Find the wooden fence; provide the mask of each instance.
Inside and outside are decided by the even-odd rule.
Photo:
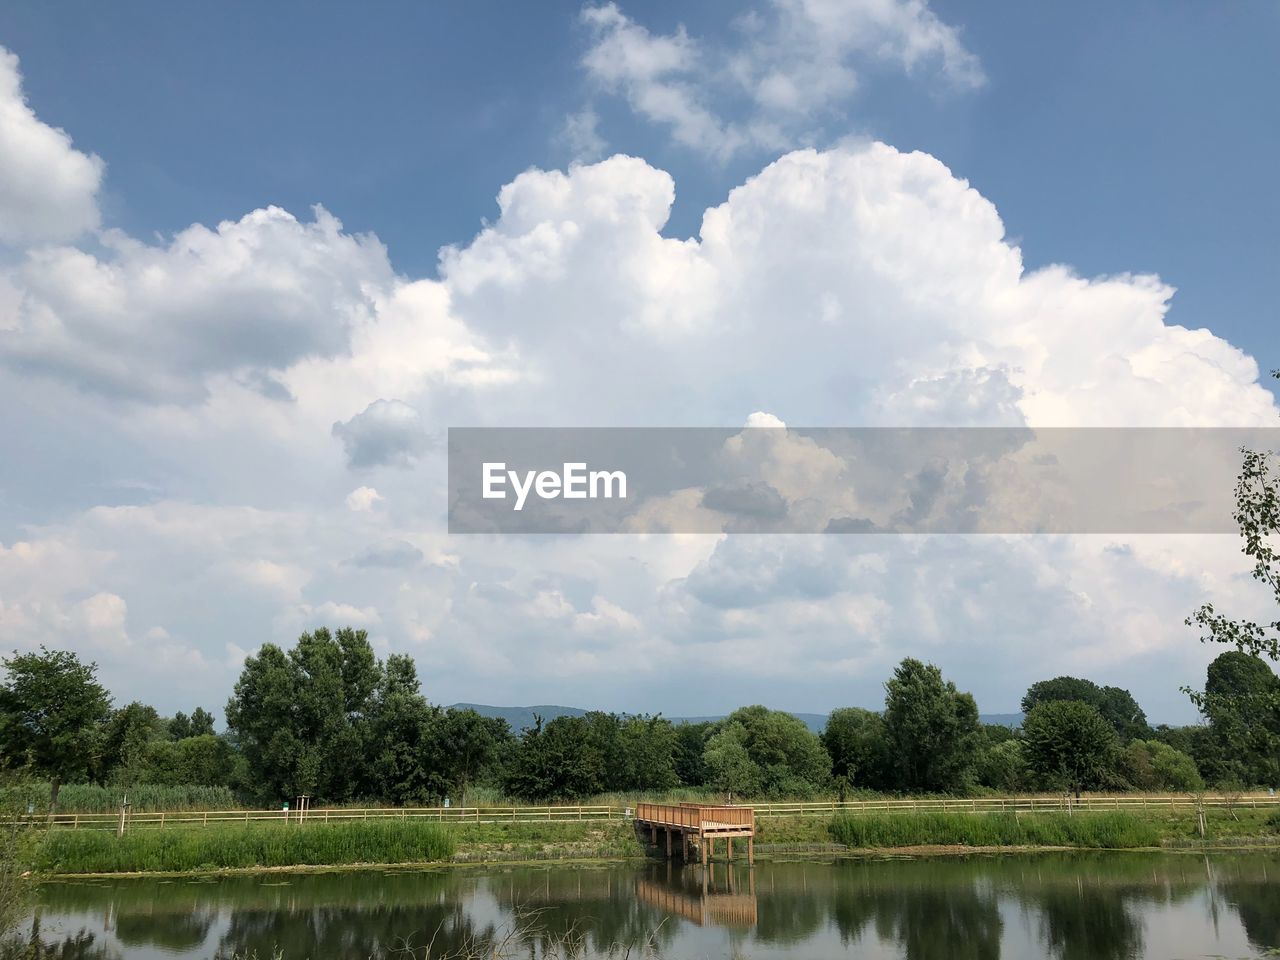
[[[1199,803],[1208,808],[1280,808],[1280,796],[1262,793],[1234,795],[1147,795],[1141,794],[1087,795],[1077,799],[1059,795],[1031,795],[1015,797],[877,799],[871,800],[759,803],[751,804],[757,818],[829,816],[839,813],[896,813],[920,811],[1023,812],[1093,810],[1195,809]],[[444,823],[546,823],[621,820],[634,818],[634,808],[606,804],[491,807],[313,808],[300,813],[297,809],[158,812],[129,812],[127,827],[201,826],[234,823],[330,823],[393,819],[434,821]],[[102,813],[65,813],[53,817],[54,827],[116,829],[121,818],[118,811]]]

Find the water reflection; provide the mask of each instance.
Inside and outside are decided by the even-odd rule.
[[[735,864],[683,867],[668,863],[640,873],[635,880],[635,895],[638,901],[666,914],[678,917],[704,927],[711,925],[729,928],[749,928],[757,926],[758,916],[754,868]]]
[[[279,948],[287,959],[403,957],[406,946],[437,957],[509,938],[515,954],[536,960],[572,949],[585,958],[605,957],[613,947],[674,960],[708,957],[826,957],[843,954],[873,957],[1098,960],[1153,957],[1258,956],[1280,948],[1280,854],[1257,853],[1223,856],[1116,854],[903,859],[678,866],[665,863],[314,874],[196,881],[136,880],[52,883],[42,888],[39,909],[21,940],[39,947],[31,956],[85,960],[112,958],[270,956]]]

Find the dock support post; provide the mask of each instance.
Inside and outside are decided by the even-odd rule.
[[[673,856],[672,836],[672,831],[670,826],[666,827],[666,857],[669,861]]]
[[[732,861],[733,851],[733,838],[729,836],[726,840],[726,862]]]
[[[709,837],[701,836],[699,842],[701,861],[703,867],[706,867],[708,863],[708,853]]]
[[[754,837],[748,837],[747,842],[747,849],[748,865],[754,865]]]

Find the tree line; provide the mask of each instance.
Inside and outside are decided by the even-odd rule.
[[[1274,786],[1280,783],[1280,679],[1263,659],[1233,649],[1210,664],[1202,699],[1205,723],[1186,727],[1151,726],[1129,691],[1070,676],[1035,682],[1023,696],[1021,728],[982,724],[973,696],[958,689],[936,666],[905,658],[886,682],[883,711],[850,707],[833,710],[819,735],[791,714],[757,705],[740,708],[719,721],[677,724],[660,716],[601,712],[542,720],[517,735],[504,721],[466,709],[440,708],[423,695],[413,658],[397,653],[378,660],[364,631],[346,629],[305,632],[290,650],[268,643],[247,660],[226,707],[226,732],[215,733],[213,714],[202,708],[168,717],[137,701],[115,709],[94,668],[67,651],[43,650],[5,658],[0,697],[0,751],[5,765],[51,781],[53,805],[63,782],[229,786],[245,804],[274,804],[308,794],[314,803],[368,802],[429,805],[476,795],[476,791],[531,801],[576,800],[607,793],[659,792],[682,788],[738,799],[850,795],[856,791],[959,794],[988,791],[1123,789],[1193,791],[1206,786]]]

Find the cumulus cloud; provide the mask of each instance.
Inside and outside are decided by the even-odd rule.
[[[370,320],[378,293],[391,285],[393,276],[383,247],[372,237],[345,234],[339,221],[318,206],[311,222],[304,222],[273,206],[210,229],[197,225],[180,232],[167,246],[147,245],[113,230],[102,237],[107,252],[101,257],[67,246],[32,250],[7,280],[23,292],[15,314],[0,326],[0,358],[13,368],[56,378],[90,392],[123,398],[189,403],[206,399],[213,376],[237,377],[269,395],[279,396],[283,388],[273,376],[307,357],[329,357],[347,353],[354,328]]]
[[[602,92],[618,95],[641,117],[668,129],[674,142],[724,160],[745,148],[775,149],[813,138],[822,121],[839,112],[858,90],[860,69],[871,64],[888,64],[910,75],[933,69],[948,88],[964,90],[980,86],[985,80],[978,58],[963,45],[957,29],[942,22],[923,0],[856,0],[838,5],[818,0],[771,0],[737,21],[738,41],[734,46],[705,44],[690,37],[682,25],[670,34],[655,34],[625,14],[614,2],[585,7],[580,17],[591,33],[591,43],[581,63],[591,84]]]
[[[97,196],[105,166],[99,157],[76,150],[69,135],[40,121],[25,100],[18,57],[0,46],[0,243],[18,247],[71,240],[98,227],[99,219]]]
[[[360,486],[349,493],[345,499],[346,504],[350,510],[357,512],[370,512],[376,504],[384,499],[373,487]]]
[[[448,424],[709,425],[749,422],[758,425],[1275,425],[1278,413],[1252,359],[1209,331],[1176,325],[1170,285],[1150,275],[1084,279],[1063,265],[1027,272],[993,205],[933,157],[877,145],[787,154],[731,191],[691,239],[662,236],[675,191],[671,176],[636,158],[618,157],[564,171],[527,170],[499,192],[499,215],[470,241],[443,252],[438,278],[394,277],[376,240],[351,236],[323,212],[307,223],[274,209],[149,246],[118,237],[93,255],[63,247],[32,252],[0,282],[3,424],[16,449],[31,450],[83,420],[102,438],[95,471],[154,484],[157,503],[103,506],[101,486],[76,487],[44,515],[14,518],[22,539],[0,547],[0,622],[6,635],[96,650],[65,623],[98,624],[106,638],[163,627],[174,650],[196,650],[210,669],[192,672],[175,652],[164,696],[225,695],[239,655],[322,623],[365,625],[391,648],[413,650],[441,699],[524,699],[532,687],[548,699],[668,711],[704,697],[707,671],[725,679],[715,709],[757,699],[808,709],[876,701],[891,662],[909,653],[936,659],[992,709],[1011,706],[1026,681],[1069,669],[1132,685],[1153,716],[1165,717],[1210,656],[1181,625],[1186,612],[1206,598],[1249,615],[1248,588],[1234,538],[750,537],[449,538],[443,529],[443,455],[425,439]],[[760,487],[725,485],[718,507],[766,512],[799,499],[834,463],[785,436],[780,443],[735,451]],[[147,695],[129,661],[154,665],[137,641],[110,659],[120,694]],[[638,66],[667,83],[687,63],[689,37]],[[348,466],[409,465],[356,492]],[[690,667],[674,678],[653,672],[673,654]],[[936,44],[914,62],[948,70]],[[126,407],[101,403],[100,394],[151,400]],[[678,507],[704,510],[699,494]],[[273,382],[293,399],[271,399]]]
[[[335,423],[332,428],[333,435],[340,440],[344,448],[349,466],[356,468],[383,466],[410,466],[430,443],[418,411],[402,401],[379,399],[345,422]]]

